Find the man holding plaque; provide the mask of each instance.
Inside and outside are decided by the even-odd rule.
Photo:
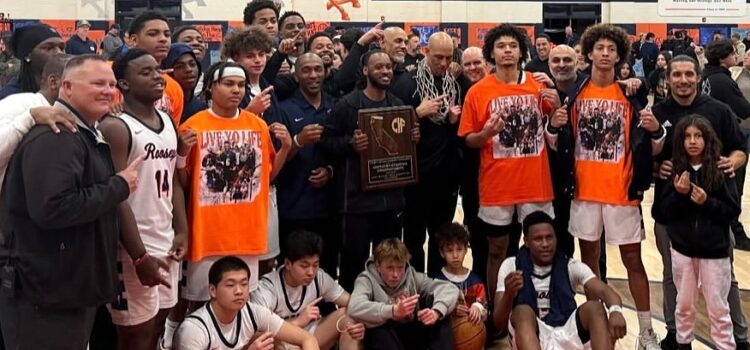
[[[363,76],[366,80],[365,90],[356,90],[343,97],[334,107],[325,125],[320,145],[335,165],[334,176],[336,202],[342,218],[343,237],[340,276],[340,284],[347,290],[352,290],[355,278],[363,270],[370,253],[370,242],[376,245],[385,238],[400,237],[402,227],[399,216],[404,207],[404,195],[402,186],[410,181],[379,182],[371,177],[362,177],[361,162],[371,163],[373,154],[387,154],[396,159],[415,154],[398,142],[406,133],[415,144],[419,138],[419,128],[409,113],[399,124],[383,123],[387,116],[390,121],[393,117],[388,107],[403,106],[403,102],[388,91],[393,75],[393,62],[387,54],[380,50],[374,50],[363,55]],[[379,115],[371,113],[366,125],[358,125],[361,110],[369,110],[382,107],[386,112]],[[398,165],[397,160],[380,165],[367,175]],[[411,164],[411,176],[416,177],[416,164]],[[399,126],[400,134],[390,132],[393,125]]]
[[[489,239],[487,270],[488,286],[495,289],[498,269],[505,257],[508,246],[508,239],[514,214],[522,221],[530,212],[541,211],[553,217],[553,193],[547,152],[544,136],[544,128],[549,110],[561,106],[556,90],[547,89],[533,78],[532,74],[519,69],[519,64],[527,59],[527,35],[523,30],[508,24],[502,24],[486,34],[483,52],[486,60],[496,62],[496,72],[477,82],[467,93],[458,133],[466,139],[467,146],[480,149],[479,193],[480,197],[479,218],[479,234]]]
[[[425,272],[423,243],[424,245],[426,231],[432,237],[436,230],[445,223],[450,223],[455,213],[460,175],[460,150],[461,139],[457,137],[458,121],[461,111],[462,93],[468,89],[469,83],[467,77],[461,76],[457,79],[447,72],[452,62],[453,48],[452,38],[444,32],[437,32],[429,37],[426,58],[418,63],[416,69],[405,73],[398,78],[391,91],[406,103],[413,106],[420,121],[421,141],[417,148],[419,163],[419,183],[405,189],[406,205],[404,212],[404,242],[412,253],[411,266],[420,272]],[[434,277],[443,266],[436,240],[431,238],[428,245],[427,274]]]

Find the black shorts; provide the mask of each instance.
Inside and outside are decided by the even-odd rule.
[[[477,219],[478,227],[478,235],[489,238],[501,238],[508,235],[513,232],[517,232],[520,233],[521,229],[521,225],[515,218],[512,223],[508,225],[494,225],[486,222],[480,218]]]

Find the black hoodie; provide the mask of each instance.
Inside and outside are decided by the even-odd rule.
[[[703,75],[702,93],[710,96],[729,105],[736,116],[742,119],[750,118],[750,103],[744,97],[736,82],[732,78],[729,70],[721,66],[706,65]]]
[[[655,116],[667,131],[665,142],[662,151],[654,158],[658,165],[664,160],[672,160],[674,128],[681,119],[692,114],[697,114],[706,118],[711,124],[723,146],[722,155],[726,156],[736,150],[746,151],[745,139],[736,122],[736,116],[727,105],[709,96],[699,94],[689,106],[682,106],[675,101],[670,94],[664,101],[653,106],[652,111]],[[661,199],[659,195],[655,196],[651,215],[657,223],[664,223],[665,219],[661,211]],[[656,176],[655,183],[655,194],[663,193],[665,185],[672,182],[662,180]]]
[[[721,187],[709,192],[701,183],[700,174],[703,169],[694,170],[690,167],[689,172],[691,181],[706,190],[707,196],[706,202],[701,205],[694,203],[690,197],[691,192],[684,194],[677,192],[671,180],[661,195],[662,199],[661,208],[667,223],[666,229],[671,241],[671,247],[681,254],[693,258],[713,259],[728,258],[730,254],[730,239],[729,222],[736,218],[741,212],[735,180],[726,179]]]
[[[339,206],[339,212],[344,214],[353,213],[357,214],[379,212],[403,209],[405,202],[403,188],[381,190],[363,191],[361,185],[360,154],[355,151],[351,143],[354,130],[358,128],[358,110],[368,108],[403,106],[403,102],[391,93],[387,93],[384,101],[371,101],[364,94],[363,90],[355,90],[342,98],[336,103],[324,125],[324,130],[319,146],[334,163],[335,198]]]

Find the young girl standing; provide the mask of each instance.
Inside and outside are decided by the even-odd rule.
[[[673,161],[676,177],[663,193],[662,209],[667,221],[667,232],[670,238],[673,275],[678,294],[675,314],[678,342],[681,349],[690,349],[690,344],[694,338],[694,328],[696,317],[695,307],[698,297],[699,285],[706,301],[711,327],[711,338],[718,349],[735,349],[735,343],[727,299],[730,287],[730,249],[729,224],[740,212],[735,181],[726,177],[717,165],[720,159],[721,143],[708,120],[698,115],[691,115],[683,119],[677,124],[674,137]]]

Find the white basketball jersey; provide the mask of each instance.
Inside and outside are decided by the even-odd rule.
[[[328,302],[332,302],[339,298],[345,291],[341,286],[326,273],[322,269],[318,269],[318,272],[313,282],[306,286],[290,287],[284,281],[283,274],[284,266],[275,271],[271,272],[263,276],[259,281],[259,286],[257,290],[251,294],[251,300],[252,302],[263,306],[271,310],[285,320],[296,317],[310,304],[319,297]]]
[[[161,119],[161,127],[158,131],[151,128],[127,113],[123,113],[119,117],[127,126],[130,132],[130,148],[128,156],[128,165],[139,157],[147,156],[139,168],[138,179],[138,185],[136,191],[130,194],[128,200],[135,217],[142,241],[149,254],[159,257],[165,257],[172,246],[174,234],[172,223],[172,210],[173,176],[175,169],[177,153],[177,135],[174,125],[169,116],[161,111],[157,111]]]
[[[224,350],[247,349],[256,332],[270,332],[275,336],[281,328],[284,322],[281,318],[274,314],[269,310],[257,305],[246,303],[231,324],[223,324],[215,317],[210,302],[186,317],[176,334],[176,349],[201,350]]]

